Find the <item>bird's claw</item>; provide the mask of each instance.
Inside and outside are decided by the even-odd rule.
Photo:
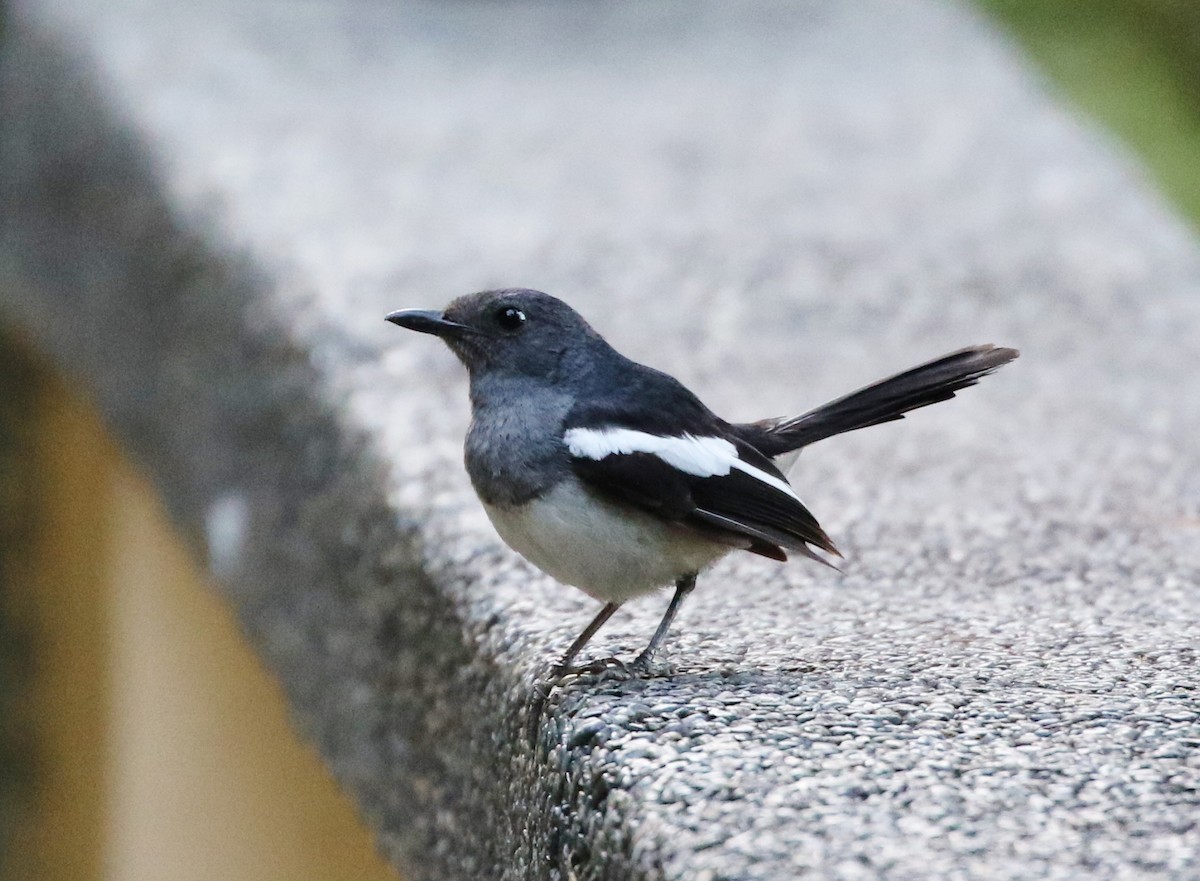
[[[632,668],[619,658],[610,657],[596,660],[582,665],[567,665],[557,664],[550,671],[550,677],[556,681],[560,681],[568,676],[599,675],[611,672],[616,672],[625,676],[632,676]]]
[[[652,662],[652,656],[644,653],[638,656],[634,661],[625,668],[630,675],[634,677],[644,676],[650,673]]]

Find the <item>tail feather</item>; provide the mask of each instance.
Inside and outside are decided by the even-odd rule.
[[[798,416],[763,420],[756,423],[734,426],[741,436],[766,455],[773,458],[835,435],[903,418],[907,412],[955,397],[956,392],[975,384],[979,379],[1018,357],[1018,350],[988,344],[962,349],[870,385]]]

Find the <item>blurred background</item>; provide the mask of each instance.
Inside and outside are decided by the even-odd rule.
[[[181,547],[150,491],[105,435],[100,420],[10,329],[0,327],[0,879],[187,878],[394,878],[374,852],[370,836],[311,750],[292,735],[279,691],[240,639],[236,624]],[[981,11],[1013,36],[1060,94],[1135,151],[1168,198],[1197,225],[1200,217],[1200,2],[1183,0],[978,0]]]
[[[396,875],[376,853],[370,834],[312,748],[293,732],[280,688],[243,640],[236,620],[173,531],[148,482],[142,480],[107,435],[98,415],[11,335],[0,344],[0,747],[0,877],[8,881],[39,879],[395,879]]]
[[[1195,224],[1200,224],[1200,29],[1200,4],[1192,0],[1089,0],[1075,4],[1066,0],[979,0],[983,11],[1014,37],[1063,98],[1106,127],[1132,148],[1171,201]]]

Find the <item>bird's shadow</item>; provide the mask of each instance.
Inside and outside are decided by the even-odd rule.
[[[756,695],[786,696],[820,689],[821,684],[844,677],[844,665],[836,658],[810,662],[800,661],[780,666],[748,667],[741,663],[694,669],[656,668],[647,673],[631,675],[617,668],[597,673],[587,673],[555,679],[544,674],[531,685],[523,711],[525,740],[532,747],[552,748],[565,739],[571,741],[570,730],[583,720],[611,720],[627,731],[654,731],[701,706],[731,705],[731,698],[743,693],[749,701]],[[806,707],[797,704],[794,711],[798,714]],[[790,702],[785,700],[781,706],[785,713]]]

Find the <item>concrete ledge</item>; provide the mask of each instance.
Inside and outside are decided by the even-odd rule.
[[[10,8],[0,58],[0,308],[94,395],[225,587],[255,645],[285,685],[299,724],[359,801],[390,855],[411,878],[641,878],[1182,877],[1195,869],[1200,752],[1195,646],[1200,643],[1200,410],[1187,397],[1200,381],[1200,250],[1110,146],[1053,107],[991,32],[959,10],[935,4],[407,5],[46,1]],[[681,615],[661,676],[629,683],[577,684],[558,693],[529,743],[531,683],[592,613],[590,604],[537,575],[497,543],[472,496],[458,460],[467,413],[462,376],[446,351],[383,325],[384,312],[502,283],[535,286],[567,297],[624,351],[676,373],[734,419],[792,412],[962,343],[996,341],[1024,349],[1022,362],[958,401],[812,450],[796,474],[803,495],[852,560],[845,578],[809,566],[730,560],[708,576]],[[637,603],[603,630],[595,651],[631,652],[651,631],[665,599]]]

